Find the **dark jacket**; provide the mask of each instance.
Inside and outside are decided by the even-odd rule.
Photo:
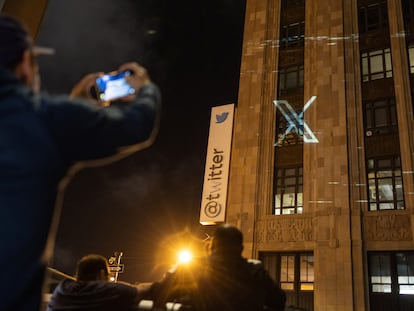
[[[151,295],[158,307],[169,301],[174,301],[190,305],[197,311],[261,311],[265,309],[279,311],[284,311],[286,296],[284,292],[272,279],[259,260],[246,260],[240,256],[224,257],[213,254],[204,262],[197,263],[196,267],[186,266],[179,266],[174,270],[169,272],[162,281],[153,285]]]
[[[65,97],[54,99],[43,96],[36,96],[9,73],[0,68],[0,240],[1,255],[0,264],[3,268],[2,283],[8,285],[0,291],[0,310],[36,310],[40,302],[40,295],[44,269],[41,259],[50,227],[58,183],[75,161],[93,159],[115,154],[119,147],[143,142],[151,136],[156,118],[156,107],[160,102],[160,94],[158,88],[152,84],[142,87],[134,103],[121,107],[111,107],[100,109],[86,102],[72,100]]]
[[[260,261],[256,260],[247,260],[239,256],[231,257],[226,257],[212,254],[209,259],[208,268],[207,273],[204,273],[200,281],[200,289],[202,296],[201,306],[206,310],[238,311],[243,310],[249,311],[258,310],[262,310],[266,307],[278,311],[283,311],[286,299],[285,294],[274,282]]]
[[[70,311],[130,311],[135,310],[138,305],[138,293],[137,288],[120,283],[112,283],[103,281],[78,282],[67,279],[60,283],[53,293],[47,309],[47,311],[59,311],[61,310]]]

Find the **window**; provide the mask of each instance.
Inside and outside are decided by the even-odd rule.
[[[295,254],[280,255],[280,284],[281,288],[285,291],[297,292],[312,291],[314,290],[314,258],[313,254],[301,254],[297,253]]]
[[[400,157],[396,156],[397,157],[377,158],[372,158],[367,160],[369,196],[369,211],[383,210],[404,209],[403,187],[401,170]]]
[[[401,294],[414,295],[414,254],[401,253],[397,253],[396,255],[397,269],[398,279],[399,293]]]
[[[298,166],[296,167],[286,168],[282,168],[276,169],[276,181],[275,183],[276,187],[275,192],[274,213],[275,215],[288,214],[301,214],[303,211],[303,166]]]
[[[382,310],[409,311],[413,310],[414,302],[414,251],[398,251],[396,252],[374,252],[368,253],[369,288],[370,298],[370,310]]]
[[[365,131],[367,136],[370,136],[382,134],[395,133],[397,130],[397,120],[395,100],[394,98],[388,98],[372,101],[364,101],[365,113]]]
[[[280,40],[280,46],[281,48],[286,47],[284,48],[295,46],[303,46],[304,44],[305,23],[304,21],[300,21],[300,22],[293,23],[288,25],[282,25],[281,27]]]
[[[413,33],[414,25],[414,3],[411,1],[402,1],[403,12],[405,28],[406,35],[410,35]]]
[[[363,82],[392,77],[392,72],[391,55],[390,48],[387,48],[383,50],[378,50],[365,52],[361,54],[362,74],[362,78]]]
[[[383,2],[361,7],[360,6],[359,13],[359,29],[360,33],[370,32],[371,31],[380,30],[388,27],[387,5],[385,0]]]
[[[390,259],[388,255],[371,255],[370,258],[370,263],[371,276],[370,274],[371,290],[372,292],[391,293],[391,278],[390,263]]]
[[[314,301],[313,297],[314,293],[314,284],[315,280],[314,271],[314,257],[313,253],[307,252],[296,252],[294,253],[260,253],[259,256],[269,273],[273,279],[280,282],[280,287],[286,292],[286,306],[291,305],[303,308],[306,310],[313,310],[314,306]]]
[[[281,288],[284,290],[294,290],[295,282],[295,256],[291,255],[282,255],[281,258],[280,278]]]
[[[376,293],[391,293],[394,291],[403,295],[414,295],[414,252],[387,252],[383,253],[373,253],[369,255],[370,284],[371,286],[370,291]]]
[[[412,45],[408,47],[409,64],[410,68],[410,73],[413,74],[414,72],[414,45]]]
[[[313,291],[314,289],[314,259],[313,255],[300,254],[300,290],[305,291]]]
[[[282,0],[282,10],[294,8],[295,9],[304,8],[305,6],[305,0]]]
[[[300,64],[287,67],[283,67],[279,68],[279,94],[284,93],[288,91],[301,90],[304,84],[304,64]]]
[[[303,144],[303,122],[301,123],[288,109],[284,109],[284,112],[286,115],[278,111],[276,117],[278,121],[277,124],[277,131],[276,135],[277,139],[274,145],[280,147],[299,144]],[[295,112],[298,116],[301,113]]]

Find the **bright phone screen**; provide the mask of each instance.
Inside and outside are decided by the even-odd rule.
[[[112,74],[107,74],[100,77],[96,79],[96,83],[98,92],[99,99],[103,101],[109,101],[118,98],[126,96],[134,93],[135,91],[131,86],[126,80],[125,77],[131,74],[130,70],[118,73]]]

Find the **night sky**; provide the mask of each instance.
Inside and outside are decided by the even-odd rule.
[[[68,93],[73,85],[86,73],[98,71],[112,71],[124,62],[135,60],[147,68],[153,81],[160,86],[163,97],[163,106],[159,136],[153,146],[123,160],[104,167],[85,169],[76,175],[67,189],[63,209],[52,266],[66,273],[74,274],[76,262],[81,256],[90,253],[98,253],[108,257],[116,251],[122,251],[125,270],[119,279],[130,282],[151,281],[160,277],[169,262],[164,241],[188,230],[201,239],[209,229],[198,224],[211,107],[237,101],[244,18],[245,0],[211,0],[202,2],[191,0],[75,0],[69,1],[49,0],[49,6],[44,17],[37,43],[55,48],[55,56],[40,58],[43,90],[51,94]]]

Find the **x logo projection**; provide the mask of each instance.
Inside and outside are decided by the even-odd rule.
[[[306,103],[301,113],[297,114],[289,103],[285,100],[274,100],[274,103],[277,108],[282,114],[288,123],[288,126],[285,132],[278,140],[275,144],[275,146],[283,142],[283,141],[290,132],[294,131],[303,136],[304,143],[318,143],[319,141],[306,123],[303,119],[304,117],[304,113],[312,104],[316,100],[316,96],[312,96]]]

